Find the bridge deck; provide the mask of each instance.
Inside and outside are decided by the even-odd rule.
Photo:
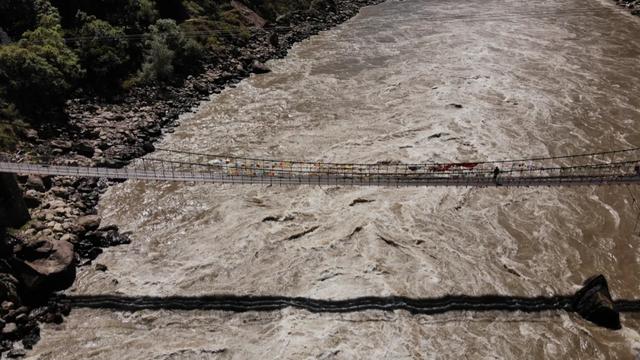
[[[28,174],[139,180],[156,181],[195,182],[228,184],[293,185],[342,185],[365,186],[471,186],[476,187],[499,186],[560,186],[625,184],[640,183],[640,175],[632,168],[626,171],[617,164],[600,166],[590,174],[586,171],[563,174],[567,170],[562,168],[529,171],[519,170],[502,172],[495,179],[493,173],[485,171],[474,172],[394,173],[364,173],[360,172],[335,174],[327,172],[312,173],[294,172],[283,172],[267,175],[259,175],[245,174],[240,171],[230,172],[224,169],[209,167],[209,171],[199,170],[186,171],[178,166],[159,169],[84,167],[0,162],[0,172]]]

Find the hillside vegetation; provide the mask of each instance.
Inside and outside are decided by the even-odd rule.
[[[67,100],[75,96],[90,96],[111,97],[139,84],[173,82],[200,71],[205,63],[216,57],[217,53],[249,40],[251,23],[240,14],[239,7],[247,7],[272,24],[281,16],[293,11],[309,9],[315,6],[326,6],[327,0],[247,0],[243,1],[197,0],[0,0],[0,97],[0,122],[5,123],[20,119],[33,124],[65,120],[64,107]]]

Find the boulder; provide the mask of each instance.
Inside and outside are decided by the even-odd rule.
[[[271,72],[271,69],[267,67],[264,63],[260,62],[257,60],[255,60],[252,65],[252,72],[258,74],[262,74]]]
[[[3,301],[1,304],[1,308],[3,312],[8,312],[13,309],[14,309],[15,305],[14,302],[10,301]],[[17,280],[16,281],[17,283]]]
[[[75,264],[75,254],[73,245],[66,241],[39,240],[28,243],[18,255],[14,262],[17,275],[26,292],[33,294],[47,294],[51,292],[65,289],[72,285],[76,275]]]
[[[289,26],[291,23],[293,19],[295,14],[292,12],[287,12],[276,17],[276,24],[280,26]]]
[[[30,224],[31,226],[31,227],[37,231],[40,231],[46,229],[46,224],[41,221],[34,221]]]
[[[2,330],[2,335],[9,336],[10,336],[16,333],[18,329],[16,323],[10,322],[11,323],[7,323]]]
[[[51,188],[51,192],[58,197],[62,198],[66,198],[65,199],[69,197],[69,189],[64,187],[58,186],[56,186]]]
[[[15,318],[15,322],[18,324],[23,324],[27,321],[28,315],[23,313],[18,315]]]
[[[64,140],[54,140],[49,142],[49,144],[54,148],[67,151],[71,149],[73,145],[72,142]]]
[[[16,303],[18,299],[18,295],[17,291],[18,285],[18,280],[13,276],[9,274],[5,273],[0,273],[0,300],[2,303],[2,309],[7,308],[7,312],[13,305],[13,303]]]
[[[198,93],[204,95],[208,95],[209,93],[209,88],[207,85],[207,84],[196,81],[196,82],[193,83],[193,89]],[[143,144],[143,148],[144,150],[144,146]]]
[[[57,223],[53,226],[53,231],[57,233],[61,233],[64,232],[63,224]]]
[[[595,324],[609,329],[616,330],[621,329],[620,316],[611,297],[606,279],[603,275],[598,275],[588,279],[580,290],[574,295],[573,302],[573,309],[585,319]]]
[[[95,153],[95,149],[93,145],[89,142],[84,141],[86,142],[78,142],[73,144],[72,148],[77,154],[91,158]]]
[[[123,160],[119,159],[112,158],[108,158],[100,157],[102,158],[97,158],[95,159],[96,165],[100,167],[115,168],[121,168],[127,165],[127,162]]]
[[[27,179],[26,186],[28,189],[32,189],[41,192],[45,192],[46,188],[43,180],[42,177],[35,175],[29,175]]]
[[[79,217],[76,221],[76,223],[86,231],[89,231],[98,229],[100,225],[101,221],[100,217],[97,215],[84,215],[86,216]]]
[[[25,138],[31,142],[35,142],[39,139],[38,132],[34,129],[27,129],[24,134]]]
[[[142,147],[144,151],[148,153],[156,151],[155,150],[155,146],[150,142],[145,142]]]
[[[41,200],[39,196],[38,197],[38,192],[34,190],[28,190],[24,193],[23,199],[27,207],[32,209],[37,207],[41,205]]]
[[[39,327],[34,325],[35,326],[30,326],[28,332],[22,339],[22,343],[25,349],[32,349],[35,344],[40,340],[40,331]]]
[[[27,353],[25,349],[22,349],[16,348],[11,350],[7,353],[7,357],[10,358],[20,358],[25,357]]]
[[[108,267],[106,265],[99,263],[98,262],[95,266],[95,270],[98,271],[104,272],[108,270]]]
[[[279,45],[279,38],[277,33],[273,32],[269,37],[269,43],[275,48],[277,48]]]
[[[70,233],[69,233],[62,235],[63,236],[59,239],[62,241],[66,241],[69,242],[73,244],[77,242],[78,241],[78,237],[74,234]]]

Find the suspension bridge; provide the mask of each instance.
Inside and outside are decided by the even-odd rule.
[[[226,184],[297,185],[342,185],[365,186],[455,186],[476,187],[499,186],[546,186],[603,185],[640,183],[640,147],[622,150],[564,156],[498,161],[406,164],[398,162],[382,162],[365,164],[353,163],[337,163],[246,158],[166,149],[157,149],[152,155],[132,161],[129,165],[121,168],[70,166],[63,163],[30,163],[0,159],[0,172],[21,174],[47,175],[154,181],[195,182]]]

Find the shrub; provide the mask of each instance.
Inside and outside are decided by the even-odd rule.
[[[25,32],[18,43],[0,47],[0,85],[6,95],[6,99],[15,105],[20,112],[34,120],[39,116],[60,113],[65,101],[72,90],[72,86],[78,78],[82,76],[83,72],[78,64],[78,57],[65,45],[61,32],[60,26],[52,23],[55,18],[52,14],[45,14],[38,19],[43,25],[32,31]]]
[[[192,39],[187,38],[173,19],[161,19],[149,28],[149,38],[145,43],[145,54],[140,77],[144,81],[148,82],[157,80],[164,81],[169,80],[175,71],[181,73],[196,69],[200,64],[203,53],[203,49],[201,45]]]
[[[57,8],[52,5],[48,0],[35,0],[34,4],[37,15],[37,22],[38,26],[46,28],[55,29],[59,32],[61,32],[60,23],[61,18]]]
[[[118,87],[120,82],[129,73],[129,46],[125,36],[124,30],[120,27],[114,27],[105,21],[97,19],[94,17],[88,17],[78,33],[77,52],[83,68],[86,69],[86,79],[93,88],[101,92]]]
[[[153,36],[148,40],[146,42],[145,59],[140,74],[141,80],[145,82],[152,82],[157,80],[164,81],[169,80],[173,74],[173,61],[175,54],[168,46],[165,38],[161,36]]]

